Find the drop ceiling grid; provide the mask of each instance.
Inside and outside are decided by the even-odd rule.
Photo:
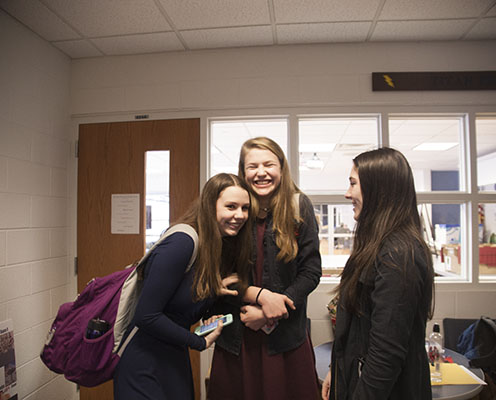
[[[470,40],[496,39],[496,0],[315,0],[228,0],[118,0],[0,0],[0,7],[41,36],[73,58],[123,54],[139,54],[156,52],[285,44],[363,42],[371,41]]]
[[[271,26],[247,26],[245,27],[236,27],[216,29],[202,29],[198,30],[182,31],[181,35],[188,45],[189,49],[206,49],[211,48],[234,47],[249,46],[272,45],[273,43]]]
[[[98,57],[103,55],[104,53],[99,50],[90,42],[86,40],[70,40],[66,41],[62,41],[54,42],[53,45],[63,52],[71,57],[75,58],[79,58]]]
[[[178,50],[184,50],[184,47],[178,39],[176,34],[172,32],[165,32],[161,33],[151,33],[147,34],[123,36],[96,38],[91,40],[104,54],[109,55],[138,54],[143,53],[154,53]]]
[[[386,0],[378,20],[416,20],[423,19],[427,20],[434,19],[474,18],[478,17],[491,6],[494,1],[490,0],[438,0],[434,1],[430,0]]]
[[[178,30],[213,28],[270,24],[269,10],[267,0],[231,0],[227,1],[211,0],[159,0],[166,12],[174,22],[174,24]]]
[[[371,21],[376,13],[377,7],[381,5],[381,0],[370,0],[366,1],[358,0],[349,0],[345,1],[339,0],[273,0],[274,4],[276,23],[305,23],[316,22]]]
[[[75,31],[42,3],[37,0],[0,0],[0,7],[23,23],[47,41],[52,41],[76,39],[80,38],[80,34]]]
[[[127,35],[141,33],[162,32],[172,30],[170,26],[155,4],[152,0],[122,0],[118,1],[84,0],[71,1],[65,0],[42,0],[46,5],[72,26],[76,28],[84,37],[99,37],[104,36]]]
[[[467,34],[466,38],[471,40],[484,39],[488,37],[496,37],[496,18],[484,18],[475,25]]]
[[[331,23],[315,23],[295,24],[277,25],[276,29],[279,44],[293,44],[339,42],[364,42],[371,26],[371,22],[333,22]]]
[[[469,28],[476,21],[465,19],[463,20],[446,20],[424,21],[392,21],[378,22],[371,37],[371,41],[392,41],[421,40],[425,41],[432,40],[459,40]]]

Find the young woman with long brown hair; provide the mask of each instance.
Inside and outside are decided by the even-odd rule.
[[[201,351],[211,346],[222,330],[222,324],[214,331],[203,338],[190,332],[190,326],[200,319],[217,296],[238,295],[236,291],[230,290],[226,287],[238,280],[232,275],[235,269],[243,277],[248,269],[250,252],[245,243],[251,243],[251,230],[246,224],[249,218],[250,196],[245,182],[233,174],[217,174],[204,185],[200,198],[178,222],[189,225],[198,233],[198,252],[195,263],[191,269],[187,268],[194,250],[194,240],[186,233],[179,231],[170,235],[154,249],[145,267],[144,284],[134,318],[128,330],[137,325],[139,329],[126,348],[118,364],[114,378],[114,396],[118,400],[161,399],[194,399],[194,394],[189,355],[189,349]]]
[[[296,186],[291,177],[287,160],[280,146],[269,138],[260,137],[248,140],[242,146],[239,162],[239,176],[247,183],[254,198],[254,214],[258,217],[253,227],[254,236],[253,251],[253,270],[249,277],[249,287],[240,293],[243,303],[234,303],[232,298],[220,298],[214,308],[216,314],[231,312],[235,318],[233,324],[225,328],[216,343],[211,371],[208,398],[212,400],[237,399],[241,400],[316,399],[319,395],[314,356],[307,325],[307,297],[318,285],[321,274],[321,260],[319,250],[318,227],[311,202]]]
[[[430,374],[425,346],[426,321],[432,317],[434,274],[430,251],[423,239],[412,172],[406,158],[398,151],[387,147],[359,154],[354,160],[350,176],[350,186],[345,196],[352,201],[356,225],[352,252],[341,276],[341,281],[337,289],[338,301],[335,335],[332,352],[331,367],[322,387],[322,398],[326,400],[363,399],[431,400]]]

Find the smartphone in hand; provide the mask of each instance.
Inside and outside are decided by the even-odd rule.
[[[195,334],[202,336],[206,335],[210,333],[216,329],[218,325],[218,321],[220,320],[223,322],[223,326],[229,325],[233,322],[233,318],[232,314],[228,314],[224,316],[207,325],[202,325],[196,328],[195,330]]]
[[[262,327],[261,330],[268,335],[277,327],[278,323],[277,320],[272,326],[268,326],[267,324]]]

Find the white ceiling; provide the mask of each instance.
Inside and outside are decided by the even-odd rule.
[[[474,40],[496,39],[496,0],[0,0],[0,7],[40,36],[51,43],[72,58],[98,57],[108,55],[118,55],[233,47],[314,43],[401,41]]]

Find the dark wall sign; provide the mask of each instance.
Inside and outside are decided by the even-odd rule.
[[[372,73],[372,87],[373,91],[429,91],[454,90],[496,90],[496,71],[455,71],[453,72],[376,72]]]

